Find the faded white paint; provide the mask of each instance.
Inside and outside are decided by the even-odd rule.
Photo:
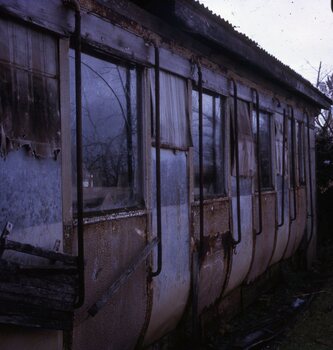
[[[145,338],[145,344],[148,344],[175,328],[184,312],[188,299],[190,287],[190,258],[188,184],[187,169],[187,158],[186,153],[163,149],[161,152],[161,191],[162,213],[162,270],[159,276],[153,278],[152,284],[153,294],[152,311],[148,329]],[[154,165],[152,171],[152,178],[154,178],[156,161],[155,154],[155,149],[152,149],[152,160]],[[156,233],[156,208],[153,211],[153,228],[152,232]],[[157,268],[155,253],[153,268]],[[155,193],[155,183],[153,182],[152,192]],[[156,207],[155,197],[153,207]]]
[[[62,249],[62,241],[63,237],[62,220],[61,177],[61,165],[59,160],[47,159],[37,159],[27,155],[26,150],[21,149],[10,152],[5,159],[0,158],[0,176],[1,180],[0,189],[1,196],[0,203],[0,232],[8,220],[13,223],[14,227],[12,232],[8,238],[15,241],[23,243],[27,243],[47,249],[53,249],[56,240],[60,240],[60,249]],[[47,260],[33,257],[26,254],[6,251],[3,257],[22,263],[32,264],[33,262],[48,263]]]

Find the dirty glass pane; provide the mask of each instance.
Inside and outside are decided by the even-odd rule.
[[[278,176],[282,176],[283,172],[283,122],[283,117],[279,115],[276,115],[274,120],[275,138],[275,161],[276,165],[275,169]],[[287,173],[287,168],[286,159],[285,162],[285,173]],[[287,154],[285,151],[285,155]]]
[[[270,120],[270,114],[260,111],[259,116],[259,127],[260,145],[259,149],[260,163],[260,174],[261,172],[260,182],[262,190],[268,189],[272,189],[272,171],[271,148],[271,143]],[[257,115],[255,111],[253,111],[252,116],[253,135],[256,149],[257,149]]]
[[[224,182],[223,157],[223,128],[222,124],[223,120],[222,111],[222,102],[220,97],[203,93],[202,97],[203,101],[203,156],[204,178],[204,194],[206,198],[225,194]],[[198,91],[192,91],[192,130],[194,151],[193,155],[194,171],[194,191],[195,197],[199,197],[199,116],[198,95]]]
[[[188,95],[186,81],[183,79],[171,74],[161,71],[160,72],[160,130],[161,144],[171,147],[182,148],[188,148],[190,145],[190,135],[188,119]],[[152,126],[153,136],[154,138],[155,124],[155,77],[154,70],[150,69],[150,74],[151,99],[152,119]]]
[[[250,111],[249,107],[249,103],[239,99],[237,100],[238,112],[238,134],[239,166],[239,173],[241,177],[252,177],[255,172],[254,151],[254,147],[252,131]],[[231,170],[232,176],[236,176],[235,132],[235,120],[234,115],[233,100],[230,100],[229,106],[230,114],[230,141],[231,163]]]
[[[112,63],[100,58],[82,54],[82,107],[83,129],[83,176],[84,212],[105,211],[120,208],[132,207],[141,204],[141,190],[139,178],[139,169],[138,158],[139,146],[137,102],[137,73],[136,69]],[[74,210],[76,206],[76,171],[75,152],[76,148],[75,135],[75,85],[74,54],[72,50],[70,55],[71,83],[71,101],[72,149],[73,199]]]
[[[299,183],[301,184],[305,184],[305,165],[304,158],[305,154],[304,149],[305,145],[304,141],[304,128],[302,123],[297,123],[297,138],[298,154],[298,158],[299,178]]]
[[[8,220],[15,225],[10,237],[13,240],[52,249],[56,239],[62,239],[61,175],[61,166],[59,154],[61,129],[59,103],[59,68],[57,42],[54,37],[41,33],[23,25],[1,18],[0,23],[0,192],[0,233]],[[10,255],[14,260],[22,259],[26,262],[27,256],[6,252],[6,258]]]

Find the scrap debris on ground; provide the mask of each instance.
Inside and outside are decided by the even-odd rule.
[[[215,335],[209,339],[205,348],[212,350],[243,349],[265,349],[294,350],[333,349],[333,242],[329,242],[326,246],[321,248],[318,254],[318,260],[311,271],[301,271],[286,264],[282,270],[282,280],[280,284],[260,297],[257,302],[245,309],[243,313],[231,321],[225,323],[221,322],[219,334]]]

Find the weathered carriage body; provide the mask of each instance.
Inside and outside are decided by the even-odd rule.
[[[214,313],[223,317],[225,300],[237,310],[241,288],[255,283],[260,276],[301,250],[310,265],[315,255],[316,237],[315,189],[314,117],[332,102],[307,81],[263,50],[223,20],[193,0],[148,1],[80,0],[80,12],[71,5],[71,1],[51,0],[0,0],[0,113],[1,143],[0,174],[1,178],[0,219],[1,230],[9,221],[14,224],[12,232],[1,237],[0,334],[1,349],[131,349],[150,345],[177,328],[181,322],[192,324],[194,330]],[[77,141],[77,109],[82,111],[82,145]],[[77,98],[78,84],[82,86],[80,102]],[[81,147],[82,159],[77,160],[77,147]],[[78,185],[77,174],[79,167],[83,170]],[[84,304],[75,309],[78,297]]]

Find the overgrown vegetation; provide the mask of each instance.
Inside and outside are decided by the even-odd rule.
[[[316,158],[317,178],[317,182],[318,194],[322,194],[329,190],[333,183],[333,135],[326,130],[318,129],[316,135]]]
[[[329,238],[331,228],[333,224],[333,217],[331,211],[333,200],[333,120],[332,115],[333,105],[329,111],[322,111],[316,119],[316,163],[317,195],[318,221],[318,231],[322,238],[322,239]],[[319,79],[318,78],[317,85],[323,93],[332,99],[333,97],[333,74],[327,76],[325,81],[318,83]]]

